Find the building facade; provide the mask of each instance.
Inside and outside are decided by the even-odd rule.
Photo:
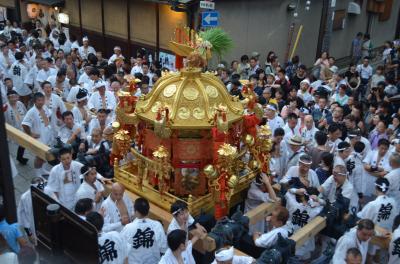
[[[351,43],[357,32],[369,32],[374,47],[380,46],[387,40],[392,40],[399,36],[399,29],[400,1],[392,0],[314,0],[310,1],[302,0],[298,1],[290,0],[215,0],[215,10],[219,12],[219,25],[227,31],[234,38],[235,48],[222,59],[228,62],[239,57],[244,54],[250,55],[254,50],[261,54],[261,62],[265,60],[266,54],[271,50],[275,51],[281,63],[285,61],[292,53],[300,56],[301,61],[310,67],[323,48],[324,36],[329,35],[329,53],[336,58],[342,58],[350,55]],[[125,55],[135,56],[138,49],[145,48],[151,53],[168,52],[168,41],[172,38],[175,27],[179,24],[189,25],[198,29],[201,27],[201,11],[198,0],[178,0],[186,3],[185,10],[171,11],[171,1],[141,0],[67,0],[63,1],[53,0],[28,1],[24,0],[0,0],[0,5],[16,10],[16,17],[20,16],[23,21],[28,21],[27,6],[33,3],[39,3],[41,8],[53,9],[57,6],[58,11],[69,15],[69,24],[64,26],[69,28],[70,33],[79,37],[88,36],[97,48],[103,51],[106,55],[110,55],[115,44],[121,46]],[[302,32],[298,34],[301,26]],[[299,42],[295,45],[297,37]]]

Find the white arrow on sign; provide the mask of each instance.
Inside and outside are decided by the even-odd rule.
[[[204,21],[208,24],[210,24],[211,21],[217,21],[218,19],[218,17],[211,16],[210,12],[204,19]]]

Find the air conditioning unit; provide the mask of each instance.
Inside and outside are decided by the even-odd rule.
[[[360,5],[354,2],[350,2],[348,5],[347,13],[350,14],[358,15],[361,14],[361,9]]]

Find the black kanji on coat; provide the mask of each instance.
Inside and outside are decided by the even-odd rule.
[[[348,171],[349,174],[352,174],[352,172],[355,167],[355,161],[350,159],[346,162],[346,167]]]
[[[386,204],[381,204],[381,206],[378,213],[378,222],[380,222],[380,220],[388,220],[391,214],[391,211],[393,207],[390,203]]]
[[[21,76],[21,68],[18,66],[14,66],[13,69],[13,75],[17,76]]]
[[[108,239],[106,239],[103,245],[99,245],[99,251],[100,263],[104,263],[106,261],[112,261],[118,258],[118,256],[117,252],[114,247],[115,247],[115,242]]]
[[[396,254],[399,258],[400,256],[400,238],[397,238],[397,239],[393,241],[393,249],[391,253],[391,255],[395,256]]]
[[[146,248],[152,247],[154,243],[154,231],[149,228],[151,227],[147,227],[143,232],[141,229],[138,229],[136,233],[133,237],[133,248],[137,249],[142,246]]]
[[[292,218],[292,223],[293,225],[297,225],[301,227],[302,227],[308,223],[309,216],[306,210],[305,210],[302,212],[300,212],[300,209],[298,209],[293,213]]]

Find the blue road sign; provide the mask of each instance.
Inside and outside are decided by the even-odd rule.
[[[202,27],[214,27],[218,26],[219,20],[218,22],[219,16],[219,12],[215,11],[204,11],[206,12],[202,12]]]

